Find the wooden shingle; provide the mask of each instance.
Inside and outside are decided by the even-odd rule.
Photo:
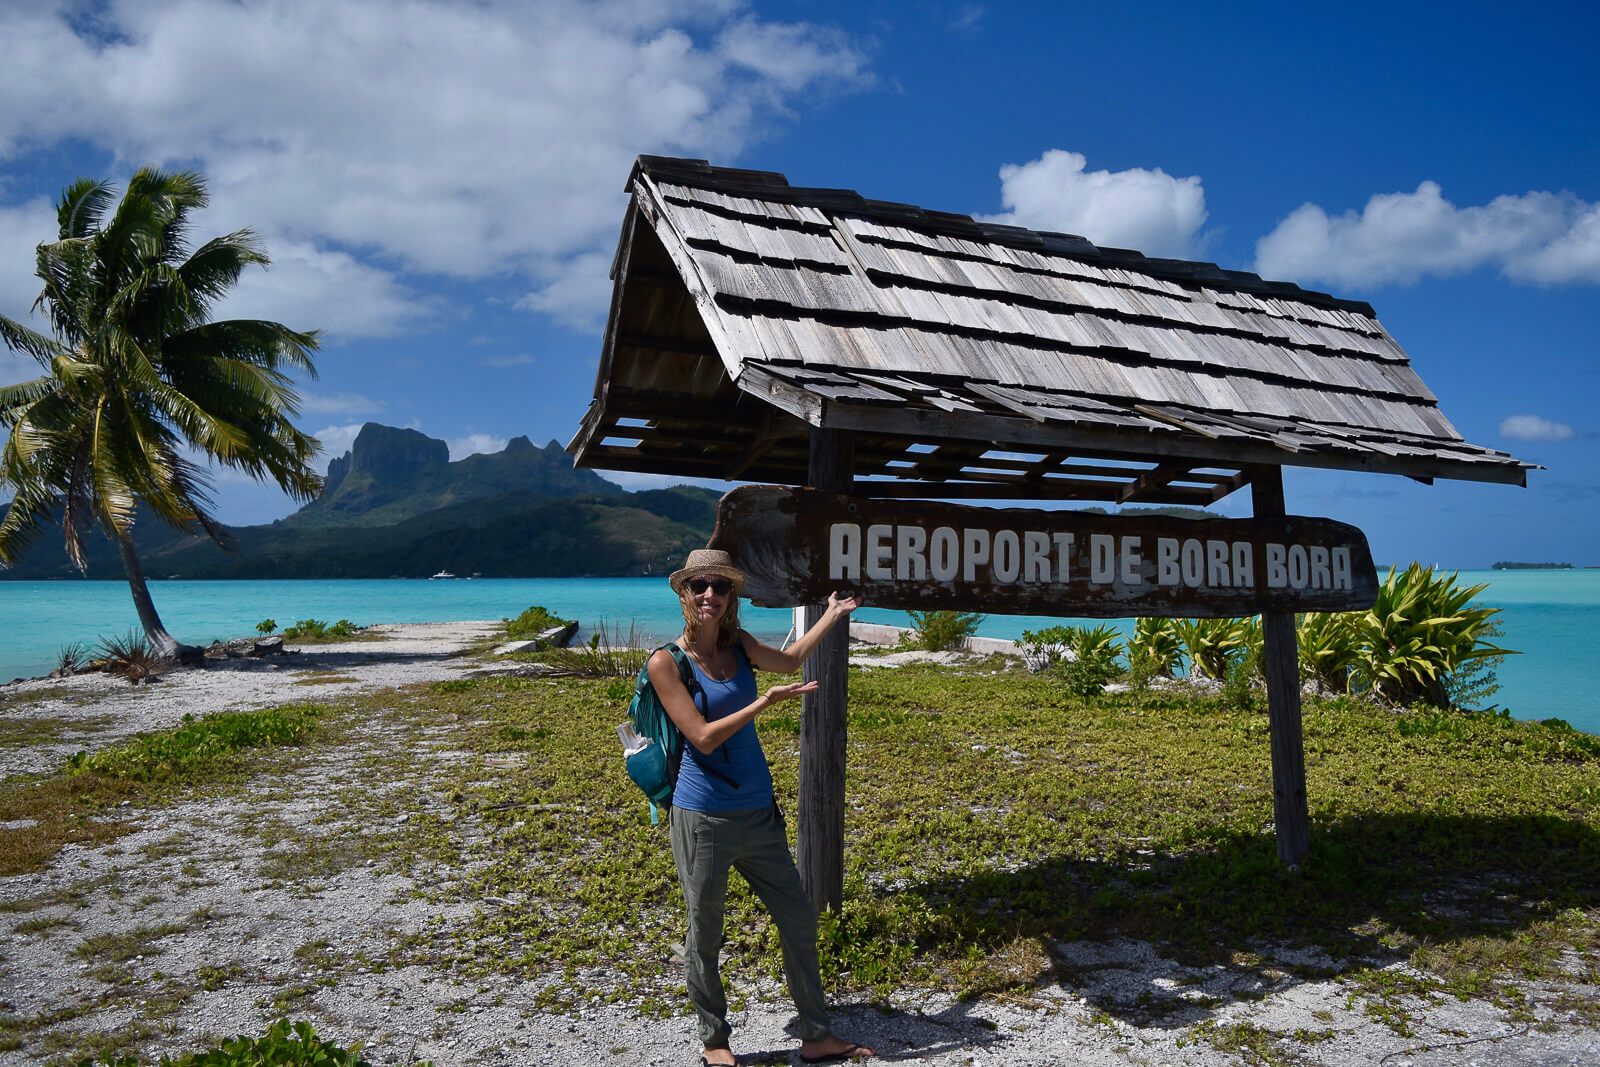
[[[615,296],[593,404],[570,448],[582,465],[707,476],[719,464],[743,480],[804,481],[804,438],[811,428],[837,428],[856,434],[859,471],[886,495],[940,494],[941,487],[990,498],[1006,491],[1071,499],[1182,501],[1233,491],[1261,464],[1294,464],[1521,484],[1531,464],[1462,440],[1370,306],[1204,263],[1149,258],[1068,235],[1035,232],[835,190],[792,187],[780,174],[713,167],[701,161],[640,157],[628,183],[632,201],[614,271]],[[1059,457],[1028,466],[970,467],[950,484],[930,480],[929,446],[947,458],[997,449]],[[701,432],[718,447],[698,454],[691,444]],[[1114,465],[1144,459],[1118,482]],[[1209,469],[1199,486],[1178,474]],[[628,432],[609,435],[625,416]]]

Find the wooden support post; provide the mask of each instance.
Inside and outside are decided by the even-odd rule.
[[[817,680],[819,689],[802,697],[798,795],[797,863],[804,888],[818,911],[843,907],[843,859],[845,794],[848,624],[840,624],[827,634],[803,667],[803,681]],[[808,483],[814,488],[849,493],[853,484],[853,448],[849,432],[815,429],[811,430]],[[819,619],[826,605],[806,605],[807,629]]]
[[[1267,612],[1262,615],[1264,647],[1263,669],[1268,696],[1277,848],[1280,861],[1291,869],[1297,869],[1309,853],[1310,825],[1306,786],[1297,639],[1293,612]],[[1286,515],[1281,467],[1269,467],[1252,470],[1251,482],[1254,513],[1257,518],[1274,518]]]

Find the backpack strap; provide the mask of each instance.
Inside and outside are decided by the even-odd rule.
[[[708,709],[703,688],[699,683],[687,652],[674,641],[661,646],[669,651],[677,664],[686,688],[703,718],[707,717]],[[717,770],[702,760],[698,762],[702,770],[734,789],[739,789],[739,783],[730,776]],[[686,739],[683,739],[677,761],[669,761],[669,772],[675,789],[681,766],[687,747]],[[731,757],[724,744],[718,747],[726,762],[731,763]],[[741,657],[748,663],[741,645],[736,642]]]

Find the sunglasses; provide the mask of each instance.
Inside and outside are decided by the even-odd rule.
[[[734,586],[730,579],[719,577],[715,578],[695,577],[689,579],[686,584],[691,594],[697,596],[703,594],[708,588],[718,596],[726,596],[730,594]]]

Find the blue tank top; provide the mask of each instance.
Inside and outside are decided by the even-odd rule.
[[[707,755],[686,742],[672,803],[686,810],[711,813],[770,807],[773,801],[772,779],[753,721],[745,725],[717,749]],[[690,663],[703,692],[695,695],[696,705],[710,723],[746,708],[758,698],[755,675],[741,645],[734,646],[739,665],[733,677],[726,681],[713,680],[691,658]]]

